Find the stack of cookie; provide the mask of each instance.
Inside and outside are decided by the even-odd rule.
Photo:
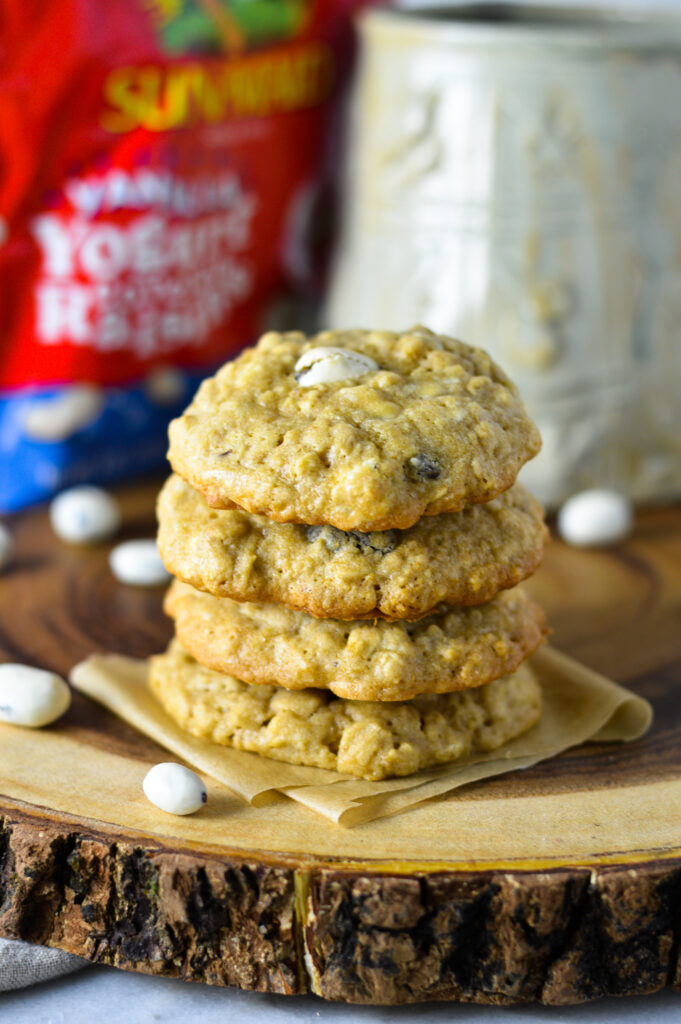
[[[514,479],[523,463],[539,450],[540,440],[512,384],[485,353],[420,327],[402,334],[362,331],[325,332],[316,336],[270,333],[203,384],[185,414],[171,424],[169,457],[174,471],[158,499],[159,549],[175,578],[164,605],[175,621],[175,637],[166,653],[152,659],[151,687],[172,718],[195,735],[288,762],[322,767],[373,780],[410,773],[478,751],[495,749],[535,724],[540,714],[540,689],[525,661],[546,633],[542,610],[516,585],[536,569],[547,537],[540,506]]]

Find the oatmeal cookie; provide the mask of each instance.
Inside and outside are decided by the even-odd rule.
[[[540,644],[546,630],[542,610],[519,588],[503,592],[486,604],[460,608],[440,606],[436,612],[415,622],[406,621],[318,619],[279,605],[256,603],[238,603],[227,598],[216,598],[175,580],[166,595],[165,611],[175,619],[175,632],[181,643],[200,663],[250,683],[278,685],[291,689],[321,688],[353,700],[392,701],[409,699],[423,693],[441,693],[478,686],[513,671]]]
[[[522,465],[540,449],[540,438],[512,383],[485,352],[419,327],[403,333],[355,330],[323,332],[310,339],[300,333],[270,333],[203,383],[184,415],[170,423],[169,459],[175,471],[203,494],[210,505],[223,508],[239,507],[281,522],[329,524],[342,530],[367,532],[409,528],[422,516],[455,511],[468,504],[488,501],[510,487]],[[315,362],[313,349],[333,353]]]
[[[171,476],[160,493],[157,509],[159,522],[158,545],[169,572],[198,589],[233,600],[281,603],[319,617],[347,619],[382,617],[390,619],[418,619],[442,602],[454,605],[485,603],[503,588],[512,587],[537,569],[547,536],[540,505],[518,484],[487,504],[470,505],[457,512],[425,517],[410,528],[370,533],[344,532],[334,527],[276,523],[241,510],[210,510],[199,493],[177,476]]]
[[[245,684],[228,675],[201,666],[176,641],[172,642],[167,652],[151,659],[150,686],[163,707],[181,727],[196,736],[289,763],[321,767],[375,781],[394,776],[405,776],[425,768],[455,760],[475,751],[492,751],[535,725],[541,714],[541,690],[530,668],[524,664],[513,674],[459,693],[420,696],[408,701],[389,703],[334,698],[328,691],[312,689],[293,691],[278,686]]]

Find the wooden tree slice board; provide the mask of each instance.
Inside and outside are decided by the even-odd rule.
[[[650,734],[632,745],[588,745],[526,771],[486,781],[398,816],[349,829],[337,828],[291,800],[250,808],[217,784],[209,784],[209,803],[199,816],[178,819],[158,812],[142,797],[140,782],[149,764],[169,755],[79,694],[59,725],[39,732],[0,727],[0,934],[48,944],[127,969],[289,994],[311,990],[330,1000],[391,1003],[440,998],[502,1004],[538,999],[553,1004],[681,986],[678,952],[681,917],[681,509],[644,513],[628,543],[610,552],[576,551],[555,542],[531,586],[554,624],[553,644],[651,699],[657,716]],[[144,657],[165,647],[172,629],[161,613],[161,593],[123,587],[107,571],[107,546],[91,550],[70,549],[53,538],[45,514],[38,511],[13,521],[18,557],[0,580],[0,652],[2,659],[37,664],[64,673],[95,649]],[[155,484],[122,492],[127,536],[152,535]]]

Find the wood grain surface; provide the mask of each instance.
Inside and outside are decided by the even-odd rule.
[[[680,986],[681,868],[681,509],[645,511],[628,543],[607,552],[575,550],[554,542],[530,588],[549,613],[554,644],[651,700],[657,714],[650,734],[632,745],[590,744],[526,771],[488,781],[402,815],[349,830],[338,829],[288,800],[260,809],[245,807],[218,786],[211,791],[212,820],[156,818],[139,797],[139,780],[149,763],[168,758],[158,747],[79,695],[59,725],[40,733],[0,727],[0,933],[56,946],[124,968],[282,993],[312,990],[329,999],[385,1004],[436,998],[501,1003],[537,1000],[559,1003]],[[15,563],[0,579],[0,657],[68,672],[72,665],[97,649],[144,657],[165,647],[172,629],[161,613],[161,591],[122,587],[108,573],[106,545],[90,550],[67,547],[55,539],[43,511],[11,520],[17,547]],[[125,525],[121,538],[154,534],[153,501],[159,481],[120,492]]]

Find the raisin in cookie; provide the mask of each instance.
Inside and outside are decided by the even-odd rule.
[[[309,339],[301,333],[270,333],[203,383],[185,414],[170,424],[169,459],[175,471],[203,494],[210,505],[222,508],[239,507],[281,522],[332,525],[340,529],[366,532],[408,528],[422,516],[455,511],[468,504],[488,501],[510,487],[522,465],[540,449],[540,438],[513,385],[485,352],[419,327],[402,334],[359,330],[324,332]]]
[[[366,533],[340,531],[334,527],[278,523],[240,510],[210,510],[199,493],[173,474],[162,489],[157,506],[159,524],[158,543],[163,560],[172,574],[202,591],[237,600],[281,603],[319,617],[350,619],[374,617],[418,619],[442,602],[454,605],[477,604],[490,600],[501,589],[512,587],[537,569],[547,536],[540,505],[518,484],[487,504],[470,505],[457,512],[425,517],[409,529]]]
[[[200,665],[174,640],[165,654],[151,658],[150,687],[171,717],[190,734],[285,762],[326,768],[374,781],[394,776],[405,776],[425,768],[456,760],[472,752],[494,750],[537,723],[541,712],[541,690],[530,668],[524,664],[515,673],[474,689],[450,694],[421,696],[409,701],[390,703],[336,699],[328,691],[311,689],[296,691],[269,685],[251,685]]]
[[[175,633],[180,642],[200,663],[250,683],[280,685],[290,689],[323,688],[350,700],[402,701],[423,693],[444,693],[480,685],[513,671],[540,644],[546,630],[542,610],[519,588],[503,592],[486,604],[461,608],[440,606],[436,612],[415,622],[406,621],[318,619],[276,604],[238,603],[227,598],[216,598],[175,580],[166,595],[165,610],[175,621]]]

